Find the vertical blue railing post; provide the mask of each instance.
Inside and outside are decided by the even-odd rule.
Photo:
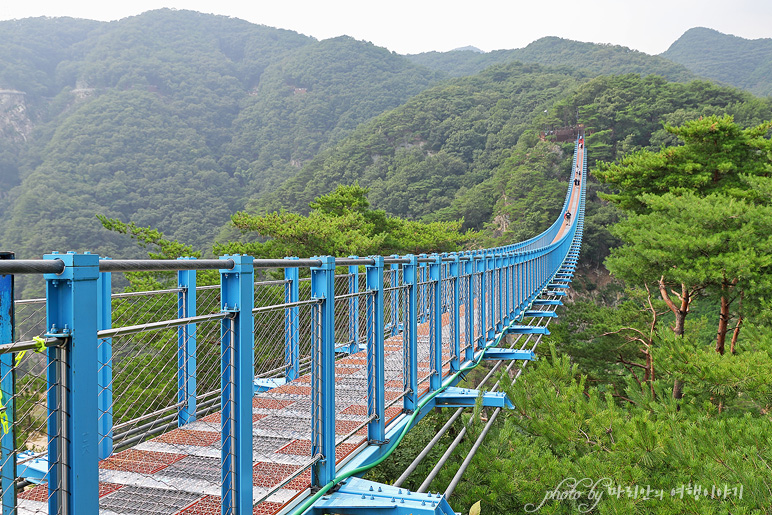
[[[438,390],[441,386],[442,382],[443,363],[442,356],[442,346],[443,342],[442,335],[442,292],[441,269],[442,264],[440,256],[435,254],[432,262],[428,263],[428,280],[430,283],[426,293],[432,297],[431,309],[429,313],[431,334],[430,335],[430,378],[429,385],[430,391]]]
[[[464,361],[472,361],[474,358],[474,336],[475,312],[474,289],[474,258],[472,254],[467,254],[469,259],[463,261],[464,273],[469,277],[466,286],[466,302],[464,310],[465,314],[465,321],[466,345]]]
[[[47,371],[48,405],[47,428],[49,438],[48,455],[49,470],[48,485],[48,513],[98,514],[98,461],[99,453],[98,404],[97,331],[99,259],[95,254],[70,254],[49,254],[44,256],[44,260],[61,260],[66,266],[61,274],[45,273],[46,291],[47,337],[61,338],[62,344],[47,348],[48,367]]]
[[[503,303],[503,313],[504,313],[502,322],[503,326],[507,326],[511,319],[511,295],[512,291],[511,286],[511,254],[507,252],[503,254],[503,274],[502,291],[504,296]]]
[[[99,412],[98,429],[100,438],[99,445],[99,459],[103,460],[113,454],[113,407],[112,338],[101,338],[98,342],[98,408]],[[98,296],[97,305],[98,303],[97,324],[98,330],[104,330],[112,328],[112,293],[111,272],[100,272],[97,282]]]
[[[311,487],[320,487],[332,481],[335,475],[335,327],[334,289],[335,258],[331,256],[318,256],[313,259],[321,260],[321,266],[311,268],[311,277],[312,297],[318,301],[316,314],[313,318],[312,329],[314,343],[312,363],[312,456],[323,456],[312,467]]]
[[[284,327],[285,349],[285,377],[287,382],[293,381],[299,377],[299,306],[296,305],[285,309]],[[299,301],[299,268],[295,267],[285,267],[284,272],[285,282],[285,304],[296,303]],[[298,260],[298,257],[289,257],[288,260]]]
[[[520,298],[522,309],[524,310],[527,308],[526,303],[527,299],[528,283],[528,251],[523,251],[520,257],[520,285],[521,291]]]
[[[1,475],[0,486],[2,490],[2,515],[14,515],[16,511],[16,452],[14,423],[15,419],[15,401],[14,394],[15,386],[14,353],[0,354],[0,391],[2,395],[2,405],[1,409],[5,410],[6,421],[8,425],[3,431],[0,438],[1,462]],[[0,344],[11,344],[14,339],[14,276],[10,274],[4,275],[0,274]],[[12,260],[16,256],[11,252],[0,252],[0,260]]]
[[[221,483],[222,515],[247,515],[252,513],[253,490],[252,403],[254,388],[254,321],[252,312],[254,305],[254,277],[253,258],[245,255],[225,255],[220,259],[233,261],[233,269],[220,269],[221,279],[221,310],[227,314],[221,325],[221,408]]]
[[[487,308],[486,303],[486,260],[484,254],[478,254],[475,264],[476,271],[479,276],[480,280],[479,298],[477,300],[477,314],[479,319],[480,329],[480,337],[477,343],[477,348],[480,349],[485,346],[486,334],[486,312]]]
[[[538,291],[538,263],[536,258],[537,250],[531,250],[529,260],[531,265],[530,267],[531,271],[530,272],[531,284],[529,292],[530,292],[529,301],[529,307],[535,298]]]
[[[416,409],[418,403],[417,394],[417,377],[418,361],[417,356],[418,302],[419,267],[416,255],[407,255],[404,257],[410,261],[403,266],[403,282],[406,286],[406,312],[404,316],[403,343],[403,355],[404,359],[403,372],[403,388],[406,393],[403,400],[404,411],[411,413]]]
[[[453,329],[451,346],[452,345],[451,353],[450,370],[451,374],[460,370],[460,345],[461,321],[460,317],[461,301],[461,290],[460,286],[461,278],[461,264],[459,254],[453,254],[453,261],[449,263],[449,273],[452,282],[450,286],[452,289],[452,303],[450,313],[452,320],[451,326]]]
[[[512,322],[516,317],[516,308],[517,304],[516,299],[516,257],[514,253],[510,251],[509,256],[509,280],[510,298],[508,307],[509,317],[509,322]]]
[[[495,339],[496,327],[496,306],[497,302],[496,287],[496,261],[493,251],[487,251],[485,260],[486,262],[487,275],[489,279],[488,289],[490,289],[488,309],[488,328],[486,336],[486,341]]]
[[[197,396],[197,342],[196,323],[190,323],[178,327],[178,401],[181,405],[178,414],[178,428],[196,420]],[[179,270],[178,275],[178,317],[182,318],[193,317],[197,315],[197,275],[195,270]],[[195,258],[186,257],[177,259],[190,260]]]
[[[377,417],[368,423],[368,439],[370,443],[381,444],[385,442],[385,378],[384,345],[384,262],[383,256],[370,256],[376,263],[366,266],[367,309],[367,350],[368,414]]]
[[[349,335],[348,342],[351,354],[359,351],[359,329],[360,325],[359,314],[359,295],[355,295],[359,293],[359,265],[348,265],[348,293],[351,295],[348,300],[348,307]],[[359,256],[352,255],[347,257],[356,260]]]
[[[495,267],[495,275],[496,287],[495,289],[498,293],[495,304],[496,315],[494,320],[496,321],[494,332],[497,334],[501,332],[503,328],[504,316],[504,309],[506,293],[506,282],[504,278],[505,273],[503,256],[501,253],[497,252],[494,257]]]
[[[390,332],[391,336],[397,335],[401,329],[399,326],[400,314],[400,301],[401,290],[396,288],[400,286],[399,281],[399,263],[390,263],[390,286],[391,290],[390,303]],[[392,258],[399,258],[399,255],[391,255]]]
[[[428,313],[428,284],[426,284],[428,280],[427,271],[427,262],[419,262],[419,272],[417,280],[419,287],[419,304],[418,308],[419,312],[419,323],[423,323],[427,321]],[[418,259],[423,259],[427,258],[427,254],[420,254]]]

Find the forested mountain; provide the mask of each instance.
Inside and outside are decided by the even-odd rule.
[[[313,198],[330,190],[336,184],[357,182],[370,188],[372,205],[397,216],[420,218],[447,207],[456,195],[487,179],[511,152],[524,130],[532,126],[534,118],[577,85],[579,79],[569,70],[554,70],[535,65],[512,64],[490,67],[476,76],[460,78],[448,84],[435,87],[420,94],[401,107],[384,114],[359,128],[346,140],[318,156],[297,175],[283,184],[277,191],[260,199],[254,207],[259,210],[282,208],[301,212]],[[478,205],[481,218],[471,223],[478,226],[485,221],[485,209]],[[478,198],[481,205],[492,202],[493,198]]]
[[[245,199],[283,181],[328,143],[338,140],[359,123],[398,105],[440,79],[439,74],[413,64],[403,56],[345,37],[320,42],[293,32],[275,29],[225,17],[164,9],[109,23],[64,19],[34,19],[0,22],[0,199],[0,241],[23,257],[32,257],[55,248],[85,250],[114,255],[133,250],[124,240],[105,233],[94,214],[99,213],[162,229],[168,236],[205,247],[230,214],[241,208]]]
[[[772,39],[767,38],[752,40],[721,33],[713,29],[698,27],[687,31],[660,56],[683,65],[697,75],[726,83],[752,92],[757,95],[764,96],[772,95]]]
[[[480,229],[487,226],[486,235],[502,237],[502,242],[531,237],[551,223],[559,210],[565,190],[564,181],[570,165],[570,151],[552,143],[539,141],[538,129],[575,123],[578,109],[580,123],[587,127],[591,161],[611,161],[636,150],[674,143],[672,135],[663,129],[663,123],[678,124],[689,119],[716,114],[731,114],[744,127],[772,118],[772,103],[733,88],[717,86],[707,82],[673,83],[656,76],[642,77],[635,75],[603,76],[588,81],[564,69],[557,70],[536,65],[512,64],[492,67],[481,73],[427,90],[396,109],[360,127],[347,139],[316,157],[293,178],[249,207],[259,212],[282,208],[303,213],[310,201],[341,183],[369,186],[371,204],[394,215],[429,220],[465,219],[465,227]],[[590,184],[589,195],[596,201],[588,206],[585,252],[600,264],[611,242],[603,228],[615,220],[612,209],[595,198],[597,185]]]
[[[456,76],[473,75],[492,65],[515,61],[553,66],[568,66],[582,71],[589,76],[634,73],[645,75],[660,75],[671,81],[684,82],[698,77],[685,67],[658,56],[653,56],[621,46],[580,42],[556,37],[544,37],[531,43],[522,49],[500,50],[484,53],[468,50],[456,50],[448,52],[429,52],[407,56],[415,63]]]
[[[258,86],[244,102],[238,117],[233,121],[232,140],[225,148],[225,154],[240,161],[228,164],[248,195],[260,194],[266,190],[271,190],[293,175],[325,145],[338,140],[361,123],[405,101],[440,79],[439,74],[409,63],[402,57],[369,43],[359,42],[344,36],[308,45],[267,68]]]
[[[488,236],[521,237],[547,223],[557,206],[536,197],[559,198],[560,177],[571,159],[560,146],[537,142],[539,129],[575,124],[577,119],[592,129],[593,159],[611,160],[626,152],[670,142],[661,122],[679,123],[695,115],[732,113],[741,124],[765,117],[769,106],[730,88],[719,88],[703,81],[680,86],[667,80],[687,81],[693,75],[667,60],[622,48],[546,37],[520,50],[481,53],[468,50],[406,57],[345,36],[324,41],[231,18],[164,9],[110,23],[45,18],[0,22],[0,242],[22,257],[34,257],[53,249],[72,249],[127,256],[139,252],[124,238],[104,230],[94,215],[98,214],[162,230],[166,236],[207,250],[224,225],[231,214],[247,206],[254,213],[286,208],[304,213],[314,198],[355,181],[368,188],[372,208],[411,219],[448,220],[464,218],[466,228],[488,228]],[[604,75],[624,72],[661,75],[666,78]],[[522,64],[512,59],[550,64]],[[448,79],[484,69],[476,75]]]

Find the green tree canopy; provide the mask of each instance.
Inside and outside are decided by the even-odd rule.
[[[232,216],[232,223],[244,233],[254,232],[268,240],[259,242],[233,242],[215,245],[215,253],[241,253],[261,257],[279,258],[289,256],[333,255],[337,256],[456,251],[461,244],[469,239],[470,233],[463,234],[459,232],[463,221],[423,223],[389,216],[383,211],[371,209],[367,198],[368,189],[355,184],[349,186],[339,185],[334,192],[319,197],[308,205],[311,210],[308,216],[284,211],[256,215],[240,212]]]
[[[772,145],[767,135],[772,126],[772,122],[766,122],[755,127],[744,129],[738,126],[730,115],[720,116],[711,116],[687,122],[679,127],[666,126],[666,130],[682,141],[682,145],[665,148],[658,152],[640,151],[612,164],[601,164],[594,174],[601,180],[619,188],[620,192],[603,196],[623,209],[633,212],[645,212],[647,207],[641,196],[646,193],[656,194],[693,192],[701,196],[716,192],[743,197],[748,191],[747,183],[743,182],[742,175],[765,176],[772,174],[772,162],[770,156]]]

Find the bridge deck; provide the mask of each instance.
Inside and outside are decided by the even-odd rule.
[[[578,219],[577,215],[581,194],[581,184],[583,172],[584,154],[584,143],[577,148],[576,165],[571,177],[572,183],[571,195],[567,211],[573,215],[571,221],[565,221],[554,238],[553,243],[563,237],[573,223],[576,223]]]
[[[221,432],[220,411],[119,452],[99,463],[100,515],[219,515],[221,511]],[[256,504],[252,513],[263,515],[273,514],[310,487],[311,429],[311,373],[286,384],[253,397],[253,480],[255,501],[263,498],[278,485],[296,476],[266,499]],[[366,447],[367,427],[359,429],[367,420],[367,394],[366,357],[364,351],[336,360],[336,462],[339,463]],[[401,333],[385,340],[386,425],[402,413],[403,377],[403,342]],[[429,363],[429,321],[418,325],[419,396],[428,391]],[[19,514],[47,513],[48,486],[42,484],[19,494]],[[443,363],[450,359],[449,345],[443,344]],[[444,324],[443,340],[449,339],[450,329]],[[443,376],[450,370],[447,363],[443,368]],[[442,324],[450,323],[446,314]]]

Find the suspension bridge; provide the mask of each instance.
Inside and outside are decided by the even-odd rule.
[[[129,260],[108,259],[86,253],[48,254],[41,260],[18,260],[10,253],[0,253],[0,393],[2,514],[133,515],[278,514],[325,513],[454,514],[447,500],[500,410],[513,407],[495,385],[485,393],[457,387],[464,374],[485,360],[497,362],[483,382],[500,366],[527,365],[570,285],[582,238],[586,160],[582,134],[576,140],[571,176],[561,214],[547,230],[530,240],[498,248],[438,255],[318,257],[269,260],[234,254],[217,259]],[[464,410],[479,400],[494,411],[476,444],[444,494],[426,491],[449,451],[415,493],[400,487],[426,452],[391,486],[360,479],[393,451],[407,432],[435,407],[456,410],[427,450]],[[176,273],[176,289],[112,294],[113,275],[139,271]],[[14,300],[14,275],[43,275],[46,298]]]

